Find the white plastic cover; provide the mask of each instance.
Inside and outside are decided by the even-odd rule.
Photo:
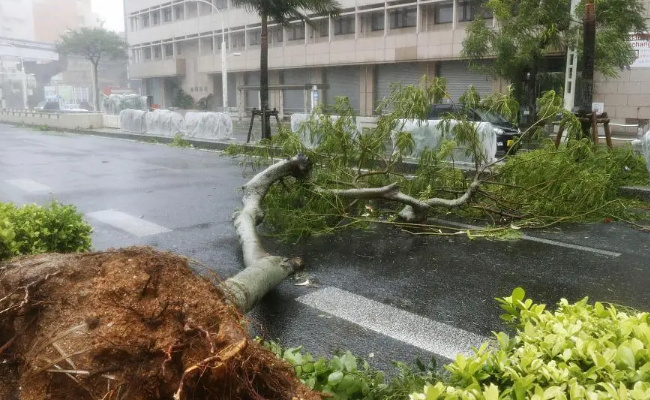
[[[145,116],[147,112],[139,110],[128,109],[120,111],[120,124],[121,130],[127,132],[141,133],[146,133],[146,129]]]
[[[650,172],[650,131],[647,131],[641,140],[641,144],[642,152],[645,158],[647,167],[649,172]]]
[[[418,120],[399,120],[400,125],[403,123],[402,131],[410,132],[414,140],[414,150],[410,157],[418,158],[425,148],[434,149],[438,149],[444,140],[455,140],[452,131],[457,122],[450,121],[450,132],[445,134],[440,120],[416,121]],[[497,142],[497,138],[492,124],[487,122],[476,122],[477,132],[482,143],[486,162],[489,163],[496,161]],[[473,156],[467,155],[465,147],[457,147],[453,153],[453,158],[455,162],[459,162],[474,163]],[[397,136],[397,132],[393,132],[392,137],[394,147]]]
[[[187,112],[184,118],[184,122],[182,126],[183,133],[188,137],[217,140],[229,139],[233,139],[233,126],[231,117],[228,114],[215,112]]]
[[[304,146],[312,149],[316,147],[320,144],[320,140],[316,137],[312,138],[312,135],[307,125],[302,125],[310,119],[311,115],[309,114],[302,114],[296,113],[291,115],[291,128],[292,132],[296,132]],[[360,125],[357,121],[354,128],[350,127],[352,135],[357,135],[361,130]],[[334,123],[340,117],[336,115],[330,115],[329,117]],[[318,115],[317,118],[325,118],[325,115]]]
[[[181,114],[167,110],[154,110],[153,112],[149,112],[145,114],[146,132],[148,133],[161,136],[174,136],[182,130],[184,118]]]
[[[103,97],[103,107],[105,112],[110,115],[120,115],[121,111],[129,109],[135,110],[148,111],[147,103],[147,99],[145,96],[141,96],[134,94],[124,95],[112,94],[107,97]]]

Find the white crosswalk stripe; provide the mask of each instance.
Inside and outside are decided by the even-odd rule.
[[[472,354],[472,346],[477,348],[489,338],[485,337],[399,309],[334,287],[327,287],[297,298],[299,302],[347,321],[451,360],[455,359],[457,354]]]
[[[52,188],[50,187],[29,179],[15,179],[11,180],[5,180],[5,182],[24,191],[32,193],[43,192],[51,192]]]
[[[109,209],[111,210],[105,210],[93,212],[86,214],[87,217],[91,218],[127,232],[139,237],[143,237],[163,233],[169,232],[172,230],[159,225],[130,215],[120,211]]]

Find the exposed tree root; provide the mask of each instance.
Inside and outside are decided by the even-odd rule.
[[[0,265],[0,297],[4,312],[0,321],[0,399],[33,400],[52,399],[105,400],[175,399],[179,400],[248,399],[320,399],[319,395],[311,391],[298,381],[291,366],[263,348],[247,335],[244,320],[222,291],[211,282],[196,276],[184,258],[146,248],[134,248],[103,253],[76,255],[50,254],[18,259]]]

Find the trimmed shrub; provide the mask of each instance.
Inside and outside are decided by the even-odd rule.
[[[601,303],[588,304],[586,298],[572,305],[562,299],[555,312],[545,311],[545,306],[526,299],[524,290],[517,287],[509,298],[496,299],[507,312],[503,317],[516,328],[516,336],[510,337],[504,333],[495,334],[497,342],[495,346],[485,343],[470,357],[458,355],[456,361],[444,367],[450,372],[449,379],[425,386],[422,392],[409,395],[411,400],[457,399],[487,400],[510,399],[516,400],[575,399],[615,399],[650,400],[650,314]]]
[[[90,234],[92,230],[91,226],[84,221],[81,215],[73,205],[62,205],[54,201],[47,206],[40,206],[33,204],[18,207],[11,203],[0,203],[0,260],[6,259],[20,255],[37,254],[51,252],[79,252],[88,251],[91,246]]]

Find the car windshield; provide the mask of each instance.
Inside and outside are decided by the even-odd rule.
[[[476,109],[475,112],[480,116],[481,120],[495,124],[501,125],[506,124],[511,125],[509,121],[504,117],[500,114],[493,112],[494,111]]]

